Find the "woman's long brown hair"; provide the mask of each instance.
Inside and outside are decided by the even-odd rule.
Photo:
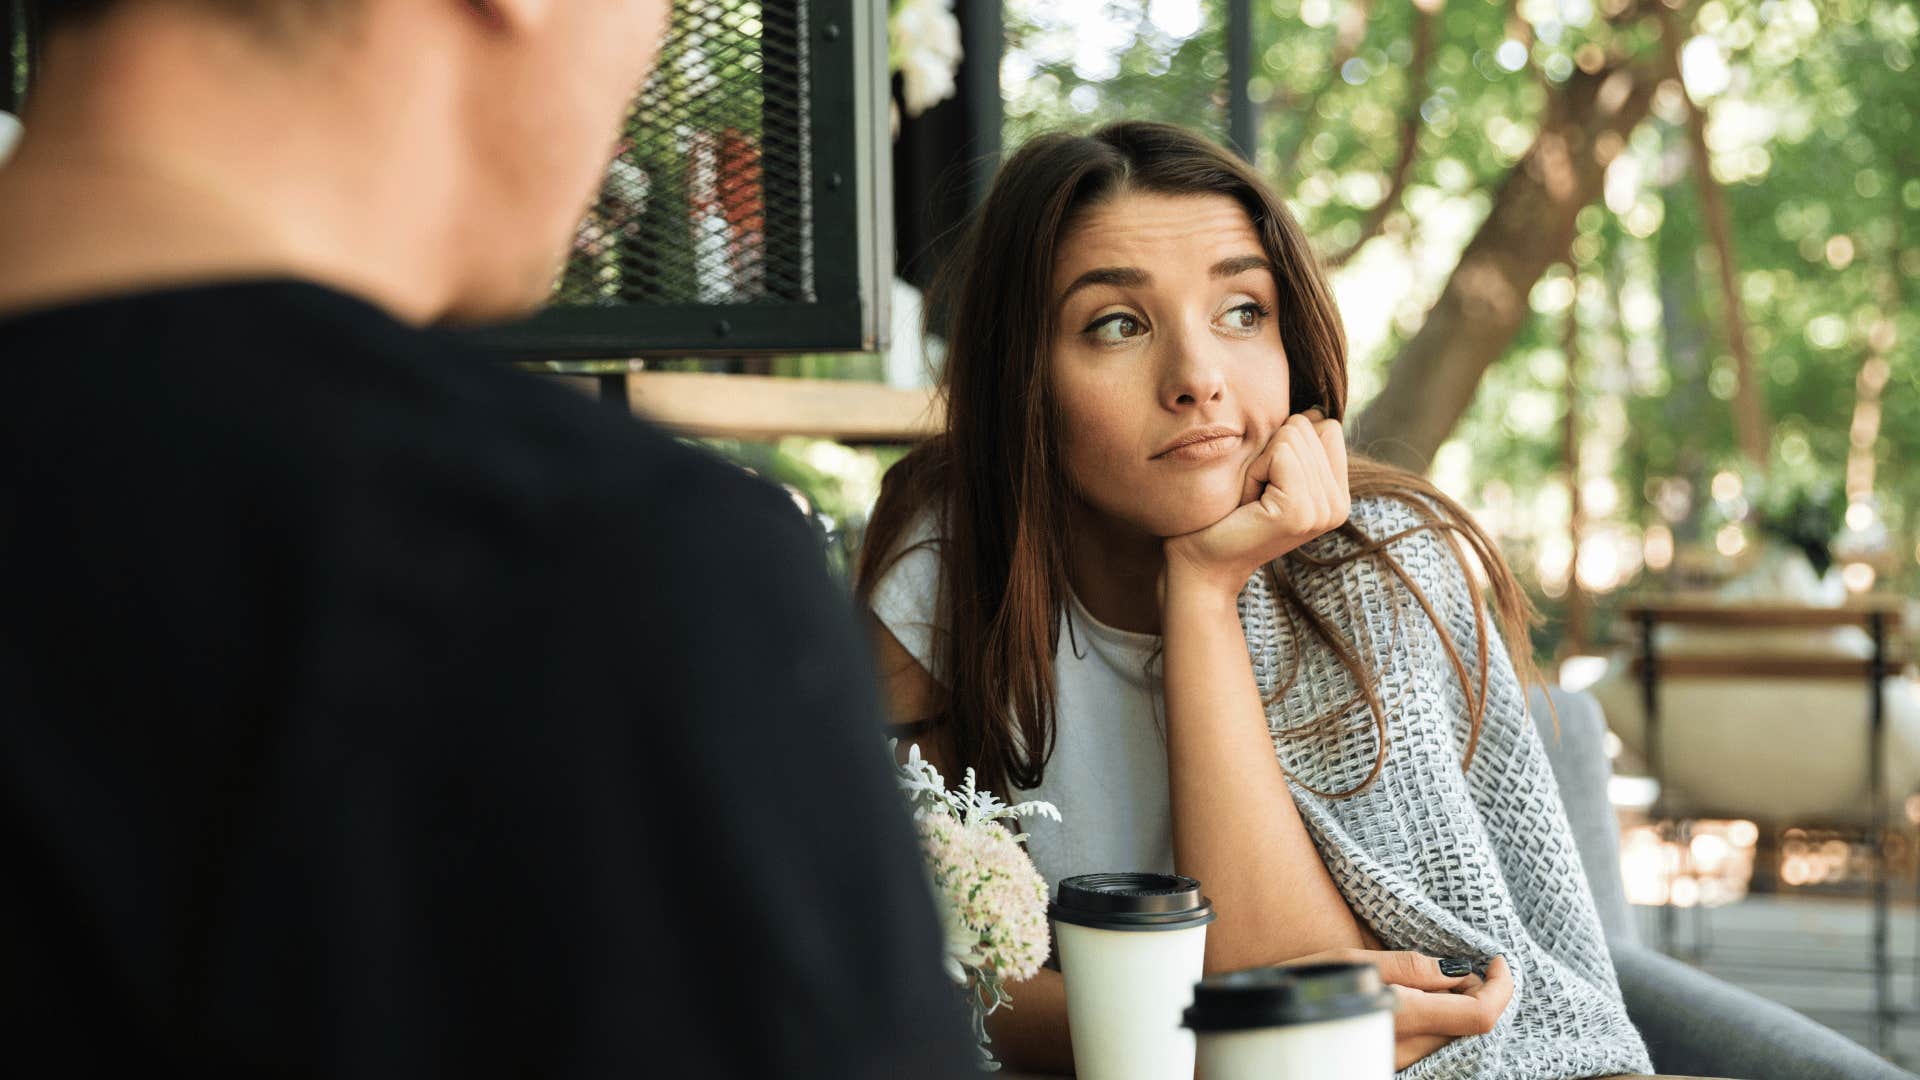
[[[1137,121],[1112,124],[1087,135],[1047,134],[1029,141],[1005,164],[929,296],[929,329],[946,338],[946,428],[890,469],[872,515],[857,567],[856,589],[863,604],[894,561],[910,525],[923,513],[935,514],[939,575],[933,658],[939,705],[929,717],[955,756],[953,767],[974,766],[985,785],[1005,795],[1039,785],[1055,744],[1055,654],[1066,596],[1070,488],[1049,375],[1049,345],[1055,334],[1051,280],[1058,248],[1080,212],[1123,191],[1232,197],[1245,208],[1272,264],[1280,298],[1276,316],[1288,361],[1292,411],[1319,406],[1330,419],[1344,418],[1347,391],[1346,340],[1334,300],[1303,232],[1278,197],[1253,170],[1216,144],[1175,126]],[[1379,750],[1370,774],[1344,796],[1366,789],[1381,772],[1389,744],[1386,712],[1353,642],[1303,601],[1293,582],[1301,576],[1361,557],[1380,560],[1436,626],[1471,707],[1466,761],[1470,764],[1487,702],[1488,648],[1485,604],[1461,543],[1487,576],[1515,669],[1526,682],[1535,677],[1527,640],[1534,610],[1495,545],[1462,508],[1423,477],[1356,455],[1350,458],[1349,485],[1353,500],[1382,496],[1403,500],[1421,524],[1391,537],[1369,537],[1351,523],[1340,530],[1353,544],[1338,558],[1325,561],[1296,550],[1266,569],[1284,615],[1327,644],[1352,673],[1377,728]],[[1473,594],[1479,678],[1474,680],[1432,602],[1386,548],[1411,533],[1428,530],[1445,538]],[[1329,734],[1352,702],[1332,715],[1283,735]]]

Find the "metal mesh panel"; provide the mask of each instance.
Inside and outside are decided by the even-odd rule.
[[[0,110],[18,113],[21,109],[29,81],[33,54],[33,35],[30,31],[29,16],[38,16],[21,0],[0,0]]]
[[[815,301],[811,247],[809,73],[806,30],[807,0],[675,0],[666,41],[654,75],[629,114],[621,149],[607,176],[599,199],[582,225],[553,301],[560,306],[717,305]]]

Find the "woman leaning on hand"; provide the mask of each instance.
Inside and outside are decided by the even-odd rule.
[[[1339,955],[1374,962],[1397,991],[1396,1066],[1422,1076],[1578,1076],[1651,1070],[1626,1013],[1526,704],[1528,602],[1492,543],[1464,511],[1422,478],[1347,452],[1340,424],[1348,386],[1340,316],[1302,233],[1266,182],[1212,142],[1168,125],[1122,122],[1086,136],[1055,134],[1032,139],[1007,162],[931,299],[947,344],[947,428],[889,472],[862,551],[858,587],[872,620],[893,719],[945,773],[969,766],[1004,796],[1054,801],[1065,821],[1033,825],[1030,852],[1050,887],[1071,874],[1119,870],[1175,872],[1198,878],[1220,914],[1205,945],[1208,972]],[[990,1021],[998,1055],[1014,1068],[1064,1072],[1072,1067],[1062,977],[1052,969],[1011,990],[1016,1005]],[[1470,572],[1470,557],[1489,582],[1506,649]],[[1493,808],[1524,785],[1517,814]]]

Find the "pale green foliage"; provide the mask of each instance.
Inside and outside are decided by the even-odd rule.
[[[1726,193],[1751,345],[1772,423],[1770,470],[1774,487],[1836,487],[1844,474],[1861,365],[1877,339],[1891,365],[1875,447],[1874,536],[1884,536],[1880,589],[1911,592],[1920,575],[1920,246],[1920,5],[1911,0],[1710,0],[1685,7],[1687,80],[1707,112],[1714,173]],[[1742,469],[1733,436],[1731,362],[1716,269],[1689,166],[1678,87],[1663,93],[1610,174],[1607,197],[1582,213],[1571,253],[1579,284],[1558,268],[1533,292],[1534,319],[1489,370],[1433,474],[1496,531],[1529,586],[1564,578],[1569,500],[1564,462],[1566,318],[1578,317],[1579,410],[1590,533],[1619,553],[1613,597],[1638,588],[1700,586],[1733,569],[1712,548],[1729,508],[1705,495],[1716,472]],[[1377,236],[1332,275],[1349,331],[1355,410],[1380,389],[1397,348],[1414,332],[1537,126],[1549,96],[1582,62],[1605,52],[1657,60],[1654,19],[1607,23],[1604,0],[1447,0],[1435,20],[1433,57],[1422,96],[1412,98],[1416,4],[1336,0],[1254,0],[1254,98],[1263,105],[1256,159],[1324,253],[1346,249],[1386,190],[1409,109],[1419,117],[1409,186]],[[1192,37],[1173,40],[1157,24],[1152,0],[1007,0],[1009,62],[1003,68],[1008,146],[1045,127],[1138,116],[1189,124],[1218,136],[1225,132],[1224,2],[1210,0]],[[1639,566],[1641,536],[1657,524],[1676,536],[1681,569],[1655,574]],[[1078,40],[1112,35],[1117,66],[1089,65],[1058,28],[1076,18]],[[1550,623],[1537,643],[1550,652],[1560,626]],[[1558,589],[1535,593],[1553,612]],[[1345,33],[1351,57],[1334,66]]]

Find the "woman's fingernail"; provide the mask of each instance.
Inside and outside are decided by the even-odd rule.
[[[1448,977],[1461,977],[1471,974],[1473,969],[1471,961],[1465,958],[1440,958],[1439,965],[1442,974]]]

